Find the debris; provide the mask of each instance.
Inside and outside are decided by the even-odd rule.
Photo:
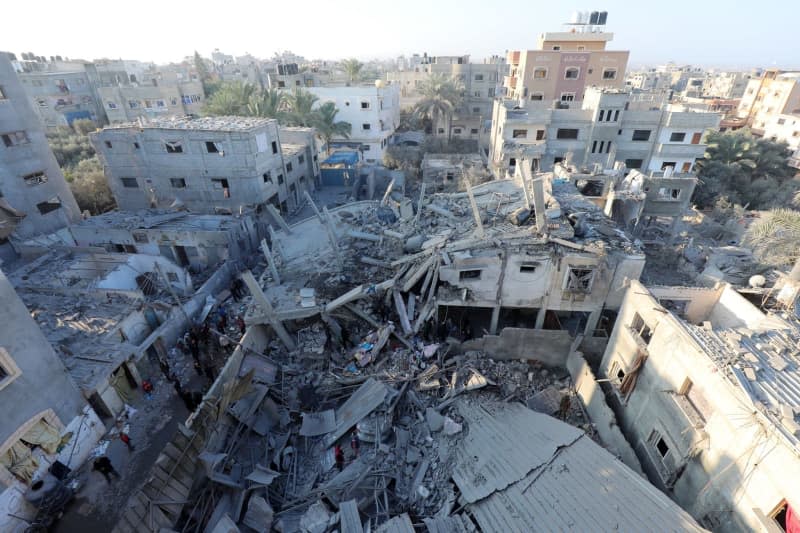
[[[462,429],[462,425],[456,422],[450,417],[444,417],[443,425],[444,435],[451,436],[461,432]]]
[[[429,428],[431,432],[436,432],[442,430],[445,423],[445,417],[433,408],[426,408],[426,418]]]

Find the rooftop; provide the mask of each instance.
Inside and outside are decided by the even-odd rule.
[[[183,117],[158,117],[145,119],[141,122],[134,122],[115,124],[104,127],[108,130],[133,128],[144,129],[202,130],[207,131],[249,131],[267,126],[277,122],[273,119],[233,116],[200,117],[196,118],[185,116]]]
[[[281,143],[281,150],[283,155],[292,156],[304,152],[306,148],[306,145],[299,144]]]
[[[73,227],[82,228],[148,229],[155,228],[170,230],[188,230],[195,231],[199,230],[210,231],[224,230],[239,223],[239,218],[227,215],[195,214],[182,211],[178,212],[163,210],[143,210],[137,212],[113,211],[90,217],[77,223]]]

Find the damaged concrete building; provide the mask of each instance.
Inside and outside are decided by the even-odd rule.
[[[7,53],[0,51],[0,166],[0,260],[13,259],[16,255],[13,244],[41,234],[49,234],[63,229],[80,218],[80,211],[53,154],[48,145],[40,119],[31,104],[15,72]]]
[[[711,288],[673,287],[647,287],[630,280],[619,315],[599,368],[606,397],[617,416],[620,427],[638,456],[648,477],[701,523],[713,531],[790,531],[797,526],[797,517],[800,471],[800,410],[797,347],[800,340],[800,323],[792,310],[764,313],[725,283]]]
[[[104,430],[96,414],[89,406],[58,357],[5,275],[0,270],[0,393],[0,530],[10,532],[22,531],[26,524],[22,519],[33,517],[34,507],[21,497],[34,479],[45,475],[51,465],[57,461],[69,468],[75,468],[87,458],[90,450]]]
[[[89,218],[71,226],[69,230],[77,246],[102,248],[109,252],[143,254],[163,257],[183,267],[189,267],[196,270],[211,267],[225,261],[244,261],[259,248],[258,232],[252,217],[248,215],[195,215],[184,211],[150,211],[126,212],[114,211]]]
[[[676,104],[667,103],[664,95],[659,93],[632,93],[622,90],[597,87],[588,87],[581,102],[567,106],[555,106],[539,101],[503,99],[496,100],[493,115],[489,160],[498,175],[513,174],[518,161],[524,157],[530,159],[534,171],[553,169],[555,164],[563,162],[583,168],[612,168],[616,161],[624,162],[627,168],[645,171],[662,171],[669,166],[681,173],[693,172],[697,158],[702,158],[705,151],[704,135],[707,130],[717,128],[722,117],[719,113],[701,112]]]
[[[276,120],[271,119],[236,117],[206,117],[202,118],[169,118],[153,119],[142,125],[134,123],[110,126],[90,136],[103,164],[110,187],[120,209],[127,211],[180,204],[194,212],[210,214],[234,214],[250,208],[265,216],[268,204],[285,212],[296,209],[304,191],[313,191],[317,184],[319,173],[315,146],[298,143],[301,137],[314,141],[314,136],[300,132],[284,147]]]

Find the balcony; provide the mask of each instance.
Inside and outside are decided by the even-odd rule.
[[[658,143],[656,146],[656,154],[663,156],[674,156],[684,158],[698,158],[703,156],[706,148],[705,144],[670,143],[669,143]]]

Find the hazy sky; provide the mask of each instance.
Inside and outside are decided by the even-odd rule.
[[[539,32],[559,31],[574,9],[609,11],[608,27],[616,36],[609,48],[631,50],[631,65],[672,62],[731,67],[775,66],[786,68],[800,68],[798,20],[800,13],[797,0],[763,0],[738,7],[737,3],[717,0],[672,0],[668,2],[606,0],[593,5],[537,0],[302,0],[298,1],[190,0],[186,1],[138,0],[127,2],[87,0],[69,3],[49,1],[31,2],[7,0],[0,19],[0,50],[91,59],[103,57],[148,60],[159,62],[177,61],[196,50],[207,57],[214,48],[236,55],[248,52],[259,57],[270,57],[274,51],[289,50],[309,58],[383,58],[426,52],[430,55],[453,55],[467,53],[476,59],[514,49],[534,48]]]

